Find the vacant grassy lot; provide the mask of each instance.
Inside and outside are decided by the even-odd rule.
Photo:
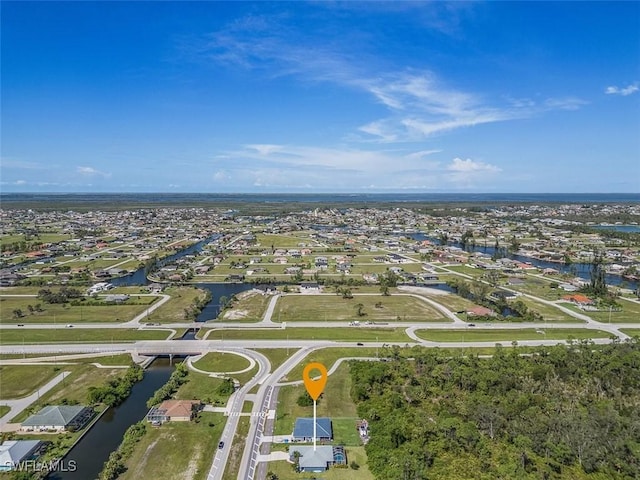
[[[86,403],[88,389],[93,386],[100,386],[109,379],[124,375],[127,369],[119,368],[110,369],[106,368],[98,368],[89,364],[82,363],[75,365],[58,365],[44,366],[44,368],[51,368],[50,376],[41,382],[39,386],[45,383],[62,371],[71,371],[71,373],[60,383],[44,395],[27,409],[16,417],[15,421],[22,421],[35,411],[37,411],[46,405],[59,403],[64,399],[71,401],[76,401],[81,404]],[[9,368],[31,368],[31,366],[12,366]],[[32,393],[37,386],[32,388],[26,393]],[[4,395],[5,384],[3,379],[2,390]],[[3,366],[2,369],[6,368],[8,366]],[[26,381],[26,376],[22,378]]]
[[[62,343],[85,342],[113,342],[147,340],[161,340],[169,338],[170,332],[157,330],[115,329],[97,329],[66,328],[62,329],[50,329],[42,330],[26,329],[22,330],[18,329],[3,330],[0,339],[0,343],[5,344]]]
[[[226,321],[241,321],[254,322],[261,321],[264,315],[268,305],[272,297],[253,291],[247,291],[237,295],[237,301],[233,303],[232,307],[225,310],[221,315],[221,320]]]
[[[217,405],[225,405],[228,399],[229,395],[220,395],[217,391],[218,387],[222,384],[223,379],[210,377],[206,375],[190,371],[188,377],[189,381],[181,386],[177,392],[175,398],[187,400],[194,399],[200,400],[205,403]]]
[[[298,249],[302,248],[299,244],[305,244],[309,249],[318,244],[315,240],[305,235],[294,236],[290,235],[289,235],[256,234],[256,243],[262,248],[271,250],[272,244],[274,249],[283,248],[293,248]]]
[[[411,340],[406,334],[404,328],[394,328],[362,326],[358,327],[325,328],[305,327],[288,327],[284,329],[278,329],[274,328],[264,329],[213,330],[208,336],[208,340],[256,339],[265,340],[304,340],[314,339],[321,340],[352,341],[356,342],[361,341],[402,342]]]
[[[293,471],[291,464],[285,461],[269,462],[267,470],[276,474],[279,480],[307,480],[314,477],[318,480],[374,480],[374,477],[369,470],[367,463],[367,458],[364,446],[359,447],[347,447],[346,450],[348,464],[354,461],[361,466],[358,470],[336,468],[332,468],[325,472],[317,473],[313,473],[313,477],[309,477],[309,473],[297,473]]]
[[[227,352],[212,352],[205,355],[205,356],[193,364],[196,368],[210,372],[232,372],[242,370],[250,366],[250,362],[242,356]]]
[[[171,296],[171,300],[160,307],[149,315],[148,321],[153,322],[173,323],[178,322],[185,322],[185,309],[190,308],[196,298],[204,299],[206,295],[205,291],[195,287],[185,286],[173,287],[166,289],[163,293]]]
[[[83,305],[75,306],[68,304],[48,304],[35,297],[19,297],[3,295],[0,299],[0,322],[5,323],[57,323],[61,324],[85,322],[117,322],[130,320],[145,310],[152,302],[156,301],[158,297],[132,296],[129,301],[122,304],[103,304],[99,306],[87,306]],[[29,304],[33,307],[39,304],[42,311],[30,313]],[[21,310],[22,316],[16,315],[15,310]]]
[[[364,347],[355,347],[351,348],[345,347],[339,347],[337,348],[325,348],[313,351],[302,361],[291,370],[281,381],[292,381],[301,380],[304,367],[307,363],[314,362],[319,362],[324,364],[329,371],[336,361],[341,358],[354,357],[370,357],[374,358],[385,356],[386,348]]]
[[[611,312],[608,310],[593,312],[595,311],[584,311],[573,304],[568,302],[561,304],[564,306],[574,311],[588,316],[594,320],[603,323],[609,323],[609,318],[612,323],[640,323],[640,304],[633,302],[620,299],[618,303],[623,310],[618,311],[612,310]]]
[[[272,320],[278,322],[303,321],[333,321],[337,320],[352,321],[365,321],[386,322],[401,321],[424,322],[436,322],[447,321],[443,315],[430,305],[420,299],[410,296],[397,294],[388,296],[378,295],[357,295],[350,299],[346,299],[339,295],[307,295],[285,296],[278,300]],[[362,315],[358,316],[358,305],[362,305],[361,310]]]
[[[124,480],[133,480],[151,478],[157,480],[172,480],[180,478],[196,480],[206,480],[211,461],[224,427],[225,419],[222,414],[206,412],[201,412],[199,420],[190,422],[170,422],[156,428],[149,426],[141,441],[136,445],[133,454],[126,463],[127,471],[117,478]]]
[[[536,340],[550,339],[555,340],[565,340],[571,338],[577,339],[600,338],[607,338],[611,335],[605,331],[586,329],[542,329],[489,329],[475,330],[471,329],[449,330],[417,330],[416,335],[425,340],[445,342],[478,341],[503,341]]]
[[[57,366],[53,364],[49,365],[6,365],[0,366],[0,398],[5,399],[19,398],[28,395],[46,383],[64,370],[69,370],[68,366]]]
[[[454,312],[461,311],[465,311],[476,306],[474,302],[461,297],[459,295],[451,293],[443,294],[428,294],[428,293],[422,296],[424,296],[446,307],[450,310]]]
[[[334,431],[334,443],[355,446],[362,445],[359,436],[355,427],[357,418],[356,408],[350,396],[351,382],[348,363],[340,366],[337,371],[328,378],[324,393],[320,398],[317,405],[317,417],[331,417]],[[297,417],[313,417],[313,406],[302,407],[297,404],[297,400],[305,391],[305,386],[284,386],[279,390],[275,427],[275,434],[291,434]]]

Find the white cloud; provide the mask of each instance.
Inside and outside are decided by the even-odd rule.
[[[457,172],[478,172],[482,171],[487,172],[500,172],[501,170],[499,167],[485,163],[481,162],[477,162],[470,159],[463,160],[459,158],[454,158],[451,163],[446,169]]]
[[[103,172],[93,168],[94,167],[82,166],[78,166],[77,168],[77,172],[82,175],[85,176],[93,177],[98,176],[105,178],[107,178],[111,177],[111,173],[107,172]]]
[[[609,86],[605,89],[605,94],[612,94],[616,95],[627,96],[637,92],[640,90],[639,84],[637,82],[629,85],[627,87]]]
[[[24,185],[28,183],[24,180],[17,180],[15,183],[15,185]]]
[[[588,104],[588,102],[578,98],[574,97],[566,97],[562,98],[550,98],[545,101],[545,105],[548,109],[555,110],[577,110],[581,107]]]

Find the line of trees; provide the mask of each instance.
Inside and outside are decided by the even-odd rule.
[[[118,405],[128,397],[134,384],[142,379],[144,375],[144,371],[138,364],[132,364],[127,370],[123,377],[108,380],[105,384],[99,387],[90,387],[87,396],[87,400],[89,404],[93,404],[102,403],[110,407]]]
[[[167,382],[155,392],[153,396],[147,401],[147,406],[150,408],[155,405],[156,405],[169,398],[176,392],[181,385],[187,382],[188,370],[186,363],[181,363],[176,365],[175,369]]]

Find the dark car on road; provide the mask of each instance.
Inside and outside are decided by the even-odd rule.
[[[224,442],[222,441],[220,441],[218,445],[219,450],[220,449],[223,449],[224,447]]]

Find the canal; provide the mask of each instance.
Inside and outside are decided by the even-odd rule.
[[[167,382],[173,370],[168,359],[157,359],[146,369],[143,379],[134,385],[130,395],[123,403],[116,407],[108,409],[65,457],[63,465],[72,465],[75,461],[76,471],[56,472],[47,476],[47,480],[88,480],[97,478],[111,452],[115,451],[121,443],[125,431],[133,424],[143,419],[148,411],[146,403],[156,390]]]

